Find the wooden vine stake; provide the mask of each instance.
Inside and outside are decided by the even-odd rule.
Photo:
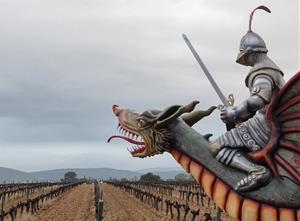
[[[4,219],[4,212],[5,214],[4,210],[5,196],[5,195],[4,193],[1,197],[0,213],[0,221],[3,221]]]

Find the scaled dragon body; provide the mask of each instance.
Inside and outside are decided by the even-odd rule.
[[[165,152],[169,152],[182,167],[195,178],[198,183],[202,186],[210,198],[221,208],[234,218],[244,221],[300,221],[300,164],[300,71],[281,89],[279,93],[269,106],[267,112],[267,117],[272,125],[272,134],[265,148],[259,151],[248,154],[252,159],[265,165],[273,172],[273,178],[269,184],[253,191],[247,192],[236,192],[233,185],[245,175],[238,170],[227,167],[217,161],[208,151],[209,144],[208,136],[202,136],[191,127],[204,117],[210,115],[216,107],[212,107],[205,111],[193,111],[198,102],[194,101],[185,106],[176,105],[167,108],[163,111],[149,110],[139,114],[129,110],[120,108],[116,105],[113,106],[113,111],[118,118],[120,130],[125,136],[112,136],[109,141],[114,138],[121,138],[135,145],[129,150],[133,157],[144,157],[151,156]]]

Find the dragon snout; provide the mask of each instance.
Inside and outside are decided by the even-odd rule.
[[[118,105],[114,105],[113,104],[112,109],[114,113],[117,117],[120,115],[121,110]]]

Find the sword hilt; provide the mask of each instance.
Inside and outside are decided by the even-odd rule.
[[[235,99],[233,94],[229,94],[228,97],[228,102],[230,106],[233,106],[235,102]],[[220,104],[219,106],[218,104],[218,109],[221,110],[222,110],[226,107],[222,104]]]
[[[236,122],[234,123],[226,123],[226,127],[227,131],[228,131],[237,126],[242,122]],[[228,103],[231,105],[229,106],[233,106],[235,102],[235,99],[233,94],[229,94],[228,97]],[[224,109],[226,107],[223,105],[218,105],[218,108],[220,111]]]

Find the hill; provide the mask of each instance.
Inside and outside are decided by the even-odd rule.
[[[108,168],[71,168],[63,169],[47,170],[30,172],[26,172],[9,168],[0,167],[0,183],[7,182],[7,183],[16,182],[39,181],[58,181],[63,178],[65,173],[69,171],[74,171],[80,177],[92,178],[97,179],[107,179],[114,178],[119,179],[123,178],[130,179],[139,179],[141,175],[150,172],[160,176],[163,180],[169,179],[173,179],[176,174],[183,172],[183,170],[179,168],[154,168],[141,170],[137,171],[123,170]]]

